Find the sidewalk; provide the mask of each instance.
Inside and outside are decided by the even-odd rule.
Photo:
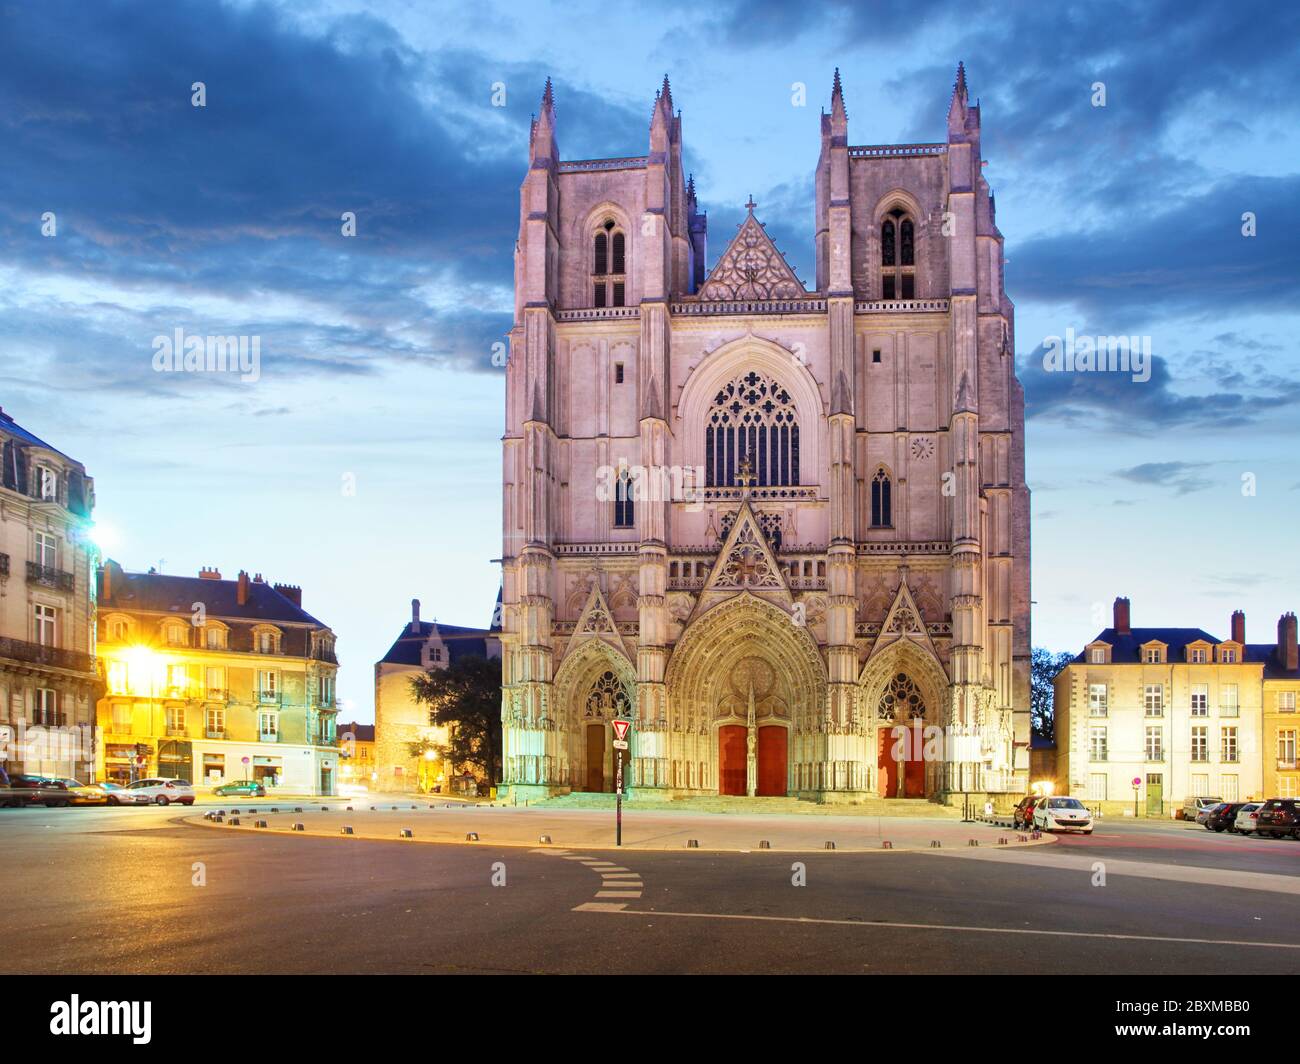
[[[456,805],[397,799],[322,810],[321,803],[229,803],[218,807],[226,812],[222,823],[207,818],[217,813],[188,815],[187,822],[230,830],[280,832],[338,838],[347,832],[354,838],[399,840],[404,829],[411,831],[410,841],[466,844],[468,833],[476,833],[478,845],[534,848],[540,845],[585,849],[614,848],[615,825],[613,812]],[[776,814],[743,815],[730,813],[640,811],[624,809],[622,850],[689,850],[693,839],[700,850],[744,852],[766,849],[788,852],[825,851],[831,842],[838,852],[893,852],[934,848],[1015,847],[1051,842],[1049,837],[1034,842],[1028,835],[990,825],[935,818]]]

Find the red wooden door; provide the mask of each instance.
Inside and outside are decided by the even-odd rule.
[[[896,748],[896,740],[890,729],[882,727],[879,732],[878,779],[880,797],[895,797],[898,793],[899,762],[895,760]]]
[[[719,794],[728,795],[745,795],[747,791],[747,730],[744,726],[730,725],[718,728],[719,760]]]
[[[925,766],[923,758],[923,751],[919,749],[910,749],[908,758],[905,763],[905,796],[909,798],[919,798],[924,796],[925,790]]]
[[[757,794],[761,796],[785,796],[787,792],[787,748],[788,734],[787,729],[781,726],[766,726],[758,728],[757,756]]]
[[[587,748],[586,791],[604,792],[604,779],[605,728],[603,724],[598,726],[588,726],[586,734]]]

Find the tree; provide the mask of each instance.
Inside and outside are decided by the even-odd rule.
[[[1073,659],[1074,655],[1069,652],[1052,652],[1044,648],[1032,648],[1031,657],[1031,727],[1035,735],[1054,741],[1053,677]]]
[[[411,679],[412,694],[416,702],[430,707],[430,724],[448,727],[449,737],[446,752],[453,765],[468,763],[480,768],[491,786],[501,779],[502,726],[501,717],[501,666],[499,660],[476,657],[462,657],[454,661],[445,669],[432,669]]]

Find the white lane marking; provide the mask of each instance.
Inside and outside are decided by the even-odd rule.
[[[626,903],[596,902],[587,902],[575,907],[574,911],[620,912],[626,908]]]
[[[852,927],[871,929],[875,928],[1028,935],[1114,940],[1270,948],[1300,950],[1300,943],[1284,943],[1111,933],[1018,928],[983,927],[977,926],[853,920],[803,917],[768,916],[745,914],[725,914],[626,910],[619,910],[628,915],[706,919],[775,922]]]
[[[610,898],[622,898],[639,899],[641,896],[641,891],[623,891],[603,890],[596,893],[595,897],[599,899]]]

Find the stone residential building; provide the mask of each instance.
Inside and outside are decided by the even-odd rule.
[[[1297,743],[1300,738],[1300,716],[1297,712],[1297,703],[1300,699],[1300,657],[1297,650],[1297,619],[1295,613],[1289,611],[1278,620],[1276,644],[1248,644],[1246,657],[1263,665],[1263,718],[1262,729],[1263,797],[1300,797],[1300,766],[1297,759]]]
[[[94,656],[95,570],[99,555],[90,535],[95,488],[82,463],[61,452],[20,425],[0,409],[0,746],[0,756],[9,772],[58,775],[86,779],[94,765],[93,732],[97,678]]]
[[[1239,610],[1231,616],[1229,637],[1222,640],[1198,628],[1132,628],[1128,598],[1115,599],[1112,626],[1099,633],[1054,679],[1055,730],[1057,746],[1057,793],[1068,792],[1114,815],[1135,815],[1165,818],[1180,810],[1186,797],[1218,797],[1233,801],[1266,797],[1262,719],[1265,666],[1261,648],[1245,644],[1245,615]]]
[[[644,155],[582,160],[562,158],[550,82],[531,132],[528,168],[521,187],[503,449],[503,709],[506,784],[518,797],[613,788],[612,718],[633,719],[628,784],[668,795],[797,795],[827,802],[988,792],[1006,802],[1027,789],[1029,766],[1030,551],[1022,389],[1014,372],[1013,307],[1004,290],[1003,243],[981,157],[981,114],[959,65],[940,142],[855,146],[837,70],[815,167],[814,287],[805,286],[766,232],[752,197],[738,229],[710,261],[706,218],[683,164],[683,127],[667,77],[654,102]],[[939,742],[900,744],[901,735],[940,735]]]
[[[443,669],[463,657],[500,658],[501,650],[499,631],[421,621],[419,599],[412,599],[411,618],[382,659],[375,664],[375,753],[378,790],[389,792],[431,791],[436,785],[448,790],[452,776],[460,767],[445,759],[418,759],[411,753],[411,744],[426,741],[442,747],[449,741],[447,727],[431,725],[429,708],[415,701],[411,692],[410,679],[430,669]]]
[[[302,609],[302,590],[295,585],[271,584],[242,570],[233,581],[214,569],[202,569],[197,577],[128,572],[109,559],[99,571],[98,653],[107,688],[97,707],[101,737],[97,777],[122,782],[150,776],[178,777],[206,788],[243,779],[258,779],[287,793],[321,795],[335,794],[338,764],[335,636],[329,627]]]
[[[340,785],[349,784],[370,788],[377,782],[375,751],[375,725],[354,722],[337,724],[340,757],[339,780]]]

